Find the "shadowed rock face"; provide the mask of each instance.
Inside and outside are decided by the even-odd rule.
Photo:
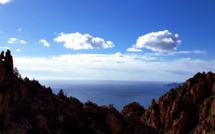
[[[139,103],[135,102],[133,102],[123,107],[123,110],[121,112],[122,115],[126,118],[132,121],[133,122],[139,122],[140,120],[141,115],[145,112],[145,110],[143,106],[139,105]]]
[[[14,77],[15,80],[9,90],[3,93],[0,93],[1,101],[1,107],[0,122],[0,133],[8,133],[12,134],[21,133],[31,133],[35,134],[40,133],[79,133],[96,134],[94,133],[102,134],[100,133],[108,134],[110,133],[115,134],[119,134],[123,133],[127,134],[134,133],[152,133],[156,134],[158,131],[154,128],[145,124],[140,122],[136,123],[131,122],[134,119],[128,119],[121,115],[114,107],[106,106],[97,106],[97,104],[90,102],[82,103],[78,100],[76,98],[70,97],[69,98],[61,94],[56,95],[52,93],[51,89],[40,85],[37,81],[26,81]],[[7,112],[5,109],[7,106]]]
[[[140,122],[133,123],[132,120],[125,117],[121,114],[112,106],[100,106],[90,101],[83,104],[77,99],[73,97],[66,97],[62,91],[58,93],[58,95],[53,94],[51,88],[47,88],[41,85],[38,81],[34,80],[30,80],[27,78],[23,79],[13,73],[13,62],[12,55],[11,57],[9,51],[4,58],[4,54],[2,54],[1,59],[1,67],[6,70],[0,72],[4,72],[0,86],[0,134],[24,134],[28,133],[33,134],[45,134],[49,133],[58,134],[64,133],[63,134],[79,133],[88,134],[121,134],[121,133],[125,134],[152,133],[156,134],[158,131],[154,128],[143,123],[139,121]],[[141,116],[138,114],[138,118]],[[140,112],[145,112],[141,110]]]
[[[215,130],[215,100],[214,96],[215,86],[215,74],[210,72],[206,74],[204,73],[198,73],[192,78],[186,81],[184,85],[180,87],[171,90],[164,95],[160,97],[157,102],[153,101],[151,106],[149,108],[141,117],[141,121],[145,123],[153,126],[158,129],[162,133],[167,133],[182,134],[186,133],[201,134],[206,132],[210,132]]]

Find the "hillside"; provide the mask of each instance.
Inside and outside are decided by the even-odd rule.
[[[205,73],[198,73],[192,78],[186,81],[182,86],[172,89],[157,100],[152,99],[152,103],[147,110],[137,102],[132,102],[124,107],[121,112],[117,111],[112,105],[106,106],[100,106],[90,101],[83,103],[73,97],[67,97],[64,94],[62,89],[57,95],[53,94],[51,88],[43,86],[36,80],[30,80],[27,78],[22,78],[18,71],[13,66],[13,58],[8,50],[5,56],[3,52],[0,57],[0,134],[45,134],[49,133],[58,134],[77,134],[132,134],[164,134],[203,134],[215,131],[215,101],[214,97],[215,89],[215,74],[211,72]]]
[[[27,78],[21,78],[21,75],[16,71],[18,70],[13,70],[13,64],[12,57],[9,53],[7,57],[3,55],[0,59],[1,59],[0,70],[0,78],[2,78],[0,82],[0,133],[3,134],[45,134],[49,133],[58,134],[69,134],[74,133],[81,134],[107,134],[111,133],[115,134],[120,133],[157,133],[156,129],[143,123],[139,121],[134,123],[126,118],[112,106],[99,106],[92,102],[81,103],[78,99],[71,97],[66,97],[62,90],[56,95],[52,93],[52,91],[50,87],[47,88],[43,86],[36,80],[30,80]],[[6,60],[9,55],[11,60]],[[138,106],[140,107],[144,110],[143,106]]]

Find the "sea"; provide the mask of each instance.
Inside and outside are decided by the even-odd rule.
[[[51,87],[52,91],[56,94],[58,93],[61,88],[64,92],[67,97],[74,97],[81,101],[83,103],[90,101],[95,103],[99,105],[100,106],[104,105],[109,106],[110,104],[114,106],[118,111],[122,110],[124,106],[132,102],[136,102],[143,106],[147,109],[148,107],[151,103],[153,98],[155,98],[155,100],[158,100],[160,96],[164,94],[170,90],[170,87],[164,86],[170,83],[166,82],[155,82],[133,81],[95,81],[83,80],[59,81],[55,80],[53,81],[42,81],[41,83],[47,87]]]

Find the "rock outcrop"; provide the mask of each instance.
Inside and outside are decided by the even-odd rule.
[[[140,104],[136,102],[133,102],[123,107],[123,110],[121,112],[122,115],[129,120],[133,122],[139,122],[139,120],[141,116],[145,111],[144,107],[140,105]]]
[[[187,133],[198,134],[203,134],[207,132],[211,132],[215,131],[215,93],[214,95],[215,87],[215,76],[212,72],[206,73],[198,73],[192,78],[186,81],[184,85],[174,89],[172,89],[164,95],[160,97],[158,101],[152,100],[152,103],[148,110],[141,116],[141,121],[158,129],[160,133],[172,134],[183,134]]]
[[[3,115],[5,115],[8,109],[9,103],[10,98],[11,100],[11,95],[14,95],[13,91],[10,91],[11,87],[12,89],[14,85],[12,84],[15,79],[12,78],[13,74],[13,59],[10,53],[10,50],[7,50],[6,55],[4,55],[4,51],[1,52],[0,59],[0,93],[0,118]],[[13,93],[10,93],[11,92]]]

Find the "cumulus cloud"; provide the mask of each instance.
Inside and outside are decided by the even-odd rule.
[[[170,52],[176,50],[178,45],[181,43],[181,40],[178,40],[178,34],[173,34],[167,30],[163,30],[165,31],[161,31],[149,33],[139,37],[137,40],[136,44],[132,46],[134,47],[131,47],[135,49],[132,50],[146,48],[153,51],[162,52]],[[130,48],[127,50],[131,50],[133,49]]]
[[[44,46],[49,47],[51,45],[44,39],[42,39],[38,42],[43,43]]]
[[[100,49],[113,48],[114,46],[114,44],[110,41],[105,41],[104,39],[97,37],[92,37],[91,35],[87,34],[82,34],[77,32],[75,33],[66,34],[64,33],[60,33],[58,37],[54,38],[54,41],[57,42],[62,42],[66,43],[63,45],[67,48],[74,49],[74,50],[87,49]]]
[[[0,4],[5,4],[11,2],[11,0],[0,0]]]
[[[16,38],[10,38],[8,41],[9,44],[14,44],[18,43],[23,44],[27,44],[27,42],[23,40],[20,40]]]

